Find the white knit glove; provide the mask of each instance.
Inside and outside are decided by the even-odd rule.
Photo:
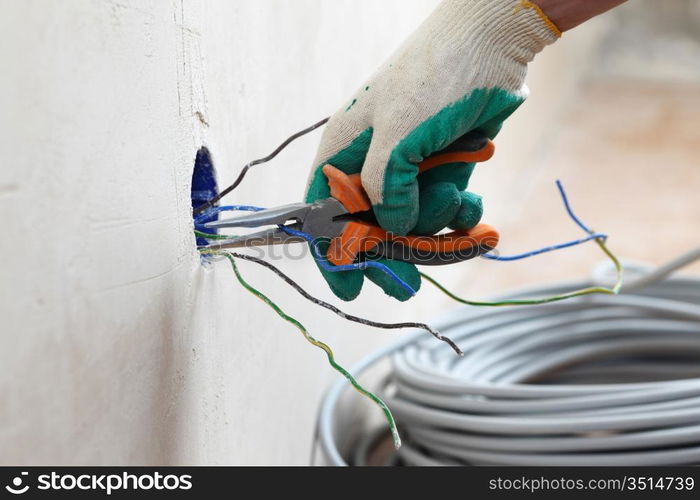
[[[470,131],[480,130],[493,139],[504,121],[527,97],[524,81],[527,65],[537,53],[560,36],[559,30],[534,3],[524,0],[444,0],[429,17],[330,120],[323,135],[311,174],[306,201],[329,197],[329,189],[320,168],[329,163],[349,174],[361,172],[362,183],[369,196],[378,221],[382,227],[397,234],[405,234],[411,231],[426,234],[436,232],[446,226],[465,228],[475,225],[481,217],[481,201],[478,196],[462,192],[466,187],[474,165],[466,164],[438,167],[418,176],[418,163]],[[362,272],[351,273],[324,273],[335,293],[349,301],[358,294],[362,285]],[[404,262],[386,261],[410,284],[420,286],[417,270]],[[379,271],[371,270],[367,275],[392,295],[400,299],[403,292]]]

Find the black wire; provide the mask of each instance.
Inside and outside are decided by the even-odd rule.
[[[225,196],[235,189],[240,184],[250,168],[256,165],[268,162],[275,157],[292,142],[298,138],[309,133],[323,125],[329,121],[330,117],[326,117],[318,122],[290,136],[282,143],[270,154],[262,158],[254,160],[245,165],[234,182],[216,196],[192,211],[194,216],[201,214],[213,206]]]
[[[463,355],[463,353],[453,340],[444,336],[437,330],[424,323],[414,322],[392,323],[384,323],[371,320],[352,315],[344,312],[335,306],[311,295],[303,288],[292,279],[271,263],[253,256],[232,252],[228,252],[231,256],[256,263],[267,268],[276,274],[305,298],[315,304],[325,308],[331,311],[344,319],[372,327],[386,329],[418,328],[427,331],[437,339],[446,343],[459,355]]]

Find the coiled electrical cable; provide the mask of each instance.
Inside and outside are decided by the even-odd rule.
[[[697,249],[630,283],[619,296],[592,295],[565,302],[528,307],[506,307],[495,309],[464,307],[434,323],[439,330],[454,339],[466,356],[457,358],[447,346],[425,341],[416,333],[369,356],[350,370],[357,375],[389,358],[392,367],[379,385],[379,393],[394,412],[405,444],[389,461],[407,465],[665,465],[700,464],[700,278],[663,278],[700,256]],[[344,456],[354,456],[353,464],[367,463],[385,434],[367,433],[352,450],[339,451],[338,402],[347,385],[334,384],[321,405],[317,431],[326,462],[337,465],[348,464]],[[595,284],[586,282],[528,290],[510,297],[550,295],[566,290]]]

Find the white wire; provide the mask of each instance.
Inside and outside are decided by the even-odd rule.
[[[454,339],[466,354],[462,359],[438,343],[426,342],[419,331],[367,357],[352,369],[355,376],[389,357],[393,364],[379,391],[396,416],[405,443],[397,458],[406,465],[655,465],[700,464],[700,278],[675,278],[663,280],[680,268],[700,259],[699,247],[629,283],[620,296],[591,295],[570,301],[527,307],[480,308],[464,307],[435,323],[442,333]],[[343,380],[333,386],[322,402],[318,422],[318,437],[327,463],[346,465],[335,439],[338,401],[348,386]],[[529,290],[509,297],[548,296],[594,284],[585,282]],[[354,455],[354,463],[363,464],[377,434],[366,433]],[[599,272],[596,281],[604,279],[605,272]]]

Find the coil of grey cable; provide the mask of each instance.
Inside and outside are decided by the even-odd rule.
[[[485,308],[464,307],[434,324],[459,344],[466,356],[458,358],[448,347],[417,332],[366,358],[352,370],[357,375],[388,358],[392,364],[378,390],[395,415],[405,444],[384,463],[408,465],[665,465],[700,464],[700,278],[661,279],[700,256],[698,249],[641,278],[618,296],[593,295],[574,300],[529,307]],[[372,463],[371,454],[387,438],[386,431],[364,433],[349,451],[338,445],[337,402],[348,386],[341,382],[332,387],[320,408],[318,434],[326,462],[339,465]],[[545,296],[591,285],[587,282],[535,289],[510,297]]]

